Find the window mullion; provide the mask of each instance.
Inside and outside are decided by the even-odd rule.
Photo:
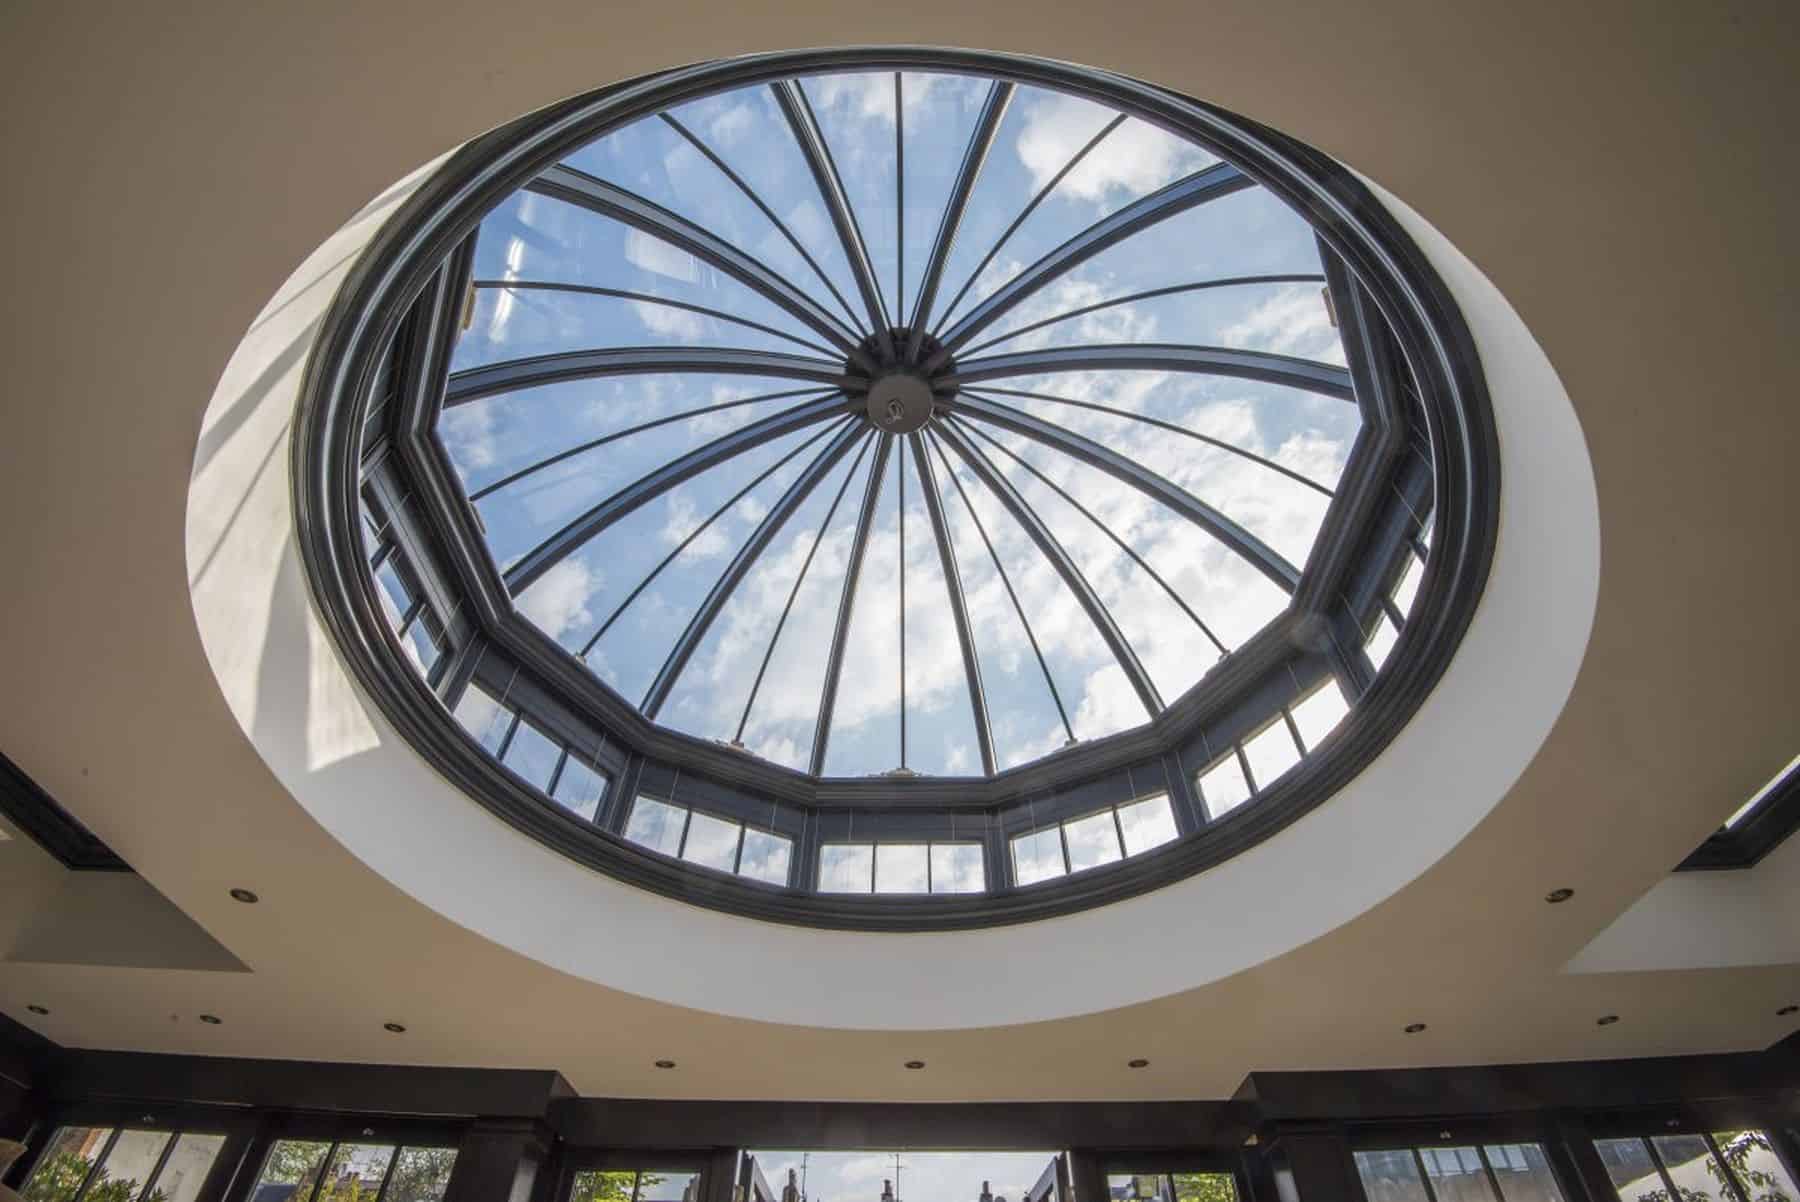
[[[171,1131],[154,1165],[138,1195],[139,1200],[149,1199],[152,1191],[181,1135],[180,1131]]]
[[[374,1202],[384,1202],[388,1189],[396,1168],[399,1156],[405,1150],[397,1144],[391,1154]]]
[[[1642,1142],[1647,1150],[1660,1178],[1663,1182],[1670,1202],[1681,1202],[1681,1196],[1653,1139],[1642,1136]]]
[[[308,1202],[316,1202],[320,1190],[327,1172],[333,1167],[335,1156],[340,1146],[339,1141],[334,1140],[330,1144],[324,1158],[320,1161],[314,1184],[308,1195]]]
[[[1421,1150],[1417,1146],[1411,1149],[1416,1169],[1419,1174],[1420,1180],[1428,1202],[1438,1202],[1437,1194],[1431,1182],[1430,1175],[1426,1169]]]
[[[1711,1154],[1719,1166],[1727,1182],[1739,1202],[1750,1202],[1750,1194],[1738,1177],[1730,1163],[1725,1157],[1714,1136],[1709,1132],[1703,1132],[1702,1136]]]
[[[71,1202],[81,1202],[95,1181],[97,1176],[102,1170],[123,1129],[119,1127],[114,1127],[104,1143],[99,1154],[83,1179]]]
[[[1476,1150],[1488,1180],[1495,1202],[1507,1202],[1505,1196],[1484,1146],[1476,1143]]]

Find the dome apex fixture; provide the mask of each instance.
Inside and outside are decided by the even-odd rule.
[[[1319,802],[1385,744],[1442,670],[1479,593],[1491,544],[1496,465],[1478,368],[1453,305],[1367,191],[1323,156],[1205,106],[1117,76],[1012,56],[875,47],[766,56],[673,71],[523,119],[456,154],[376,249],[400,268],[347,290],[303,403],[296,464],[309,575],[353,665],[402,730],[476,800],[579,860],[653,889],[782,920],[909,929],[1020,920],[1151,887],[1233,854]]]

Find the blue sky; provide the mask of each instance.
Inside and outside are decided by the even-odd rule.
[[[788,338],[651,302],[485,287],[455,353],[454,370],[550,351],[613,346],[729,346],[817,355],[817,335],[756,293],[659,240],[547,197],[519,193],[485,219],[476,249],[476,278],[590,284],[703,305],[774,328]],[[495,560],[507,565],[587,508],[668,459],[802,400],[803,382],[689,373],[577,381],[484,399],[448,411],[440,432],[471,494],[552,454],[644,422],[745,398],[767,397],[620,438],[478,499]],[[590,541],[519,597],[521,611],[576,653],[618,612],[586,657],[591,669],[635,703],[729,558],[821,445],[818,426],[789,435],[689,480]],[[915,464],[907,459],[903,550],[898,453],[889,459],[855,605],[825,771],[831,776],[881,772],[899,764],[901,563],[904,559],[908,765],[927,774],[980,772],[962,662]],[[851,468],[852,452],[799,508],[737,590],[676,685],[659,720],[702,737],[730,739],[803,562],[813,555],[743,733],[753,752],[804,769],[857,510],[872,455]],[[897,229],[894,75],[887,73],[810,78],[803,84],[841,171],[888,305],[913,302],[941,208],[989,86],[986,80],[908,74],[903,79],[905,223]],[[1155,287],[1250,274],[1317,274],[1321,268],[1310,228],[1260,187],[1191,210],[1113,247],[1047,287],[976,340],[984,343],[1073,308]],[[1068,373],[999,384],[1153,415],[1274,459],[1330,487],[1337,480],[1358,426],[1353,404],[1275,386],[1211,377],[1137,371]],[[1234,286],[1115,306],[998,342],[991,353],[1098,342],[1178,342],[1259,349],[1333,362],[1343,361],[1316,282]],[[1111,478],[1011,434],[991,432],[1128,540],[1230,648],[1256,632],[1283,604],[1282,594],[1213,538]],[[993,496],[958,462],[956,474],[1005,567],[1079,739],[1141,724],[1147,713],[1070,590]],[[1142,423],[1050,401],[1010,398],[1008,402],[1081,433],[1159,471],[1303,564],[1325,511],[1326,498],[1251,462]],[[668,122],[650,117],[571,154],[569,164],[637,192],[720,234],[841,315],[831,291],[748,199]],[[943,462],[933,462],[968,603],[1001,767],[1060,748],[1067,738],[1022,624]],[[1183,611],[1096,527],[993,445],[982,445],[1066,547],[1111,610],[1166,701],[1192,686],[1218,655]],[[1027,200],[1117,114],[1083,100],[1021,86],[1006,111],[946,270],[935,320]],[[1052,247],[1111,211],[1213,161],[1203,150],[1128,118],[1069,174],[974,280],[958,314]],[[670,115],[740,173],[797,236],[852,307],[858,297],[820,198],[768,88],[748,88],[685,105]],[[621,603],[690,534],[688,545],[621,611]],[[705,521],[769,468],[770,476],[709,524]]]

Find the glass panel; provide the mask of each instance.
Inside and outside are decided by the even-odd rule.
[[[205,1182],[208,1173],[223,1147],[225,1140],[223,1135],[189,1133],[180,1136],[154,1183],[154,1189],[147,1202],[193,1202]]]
[[[881,844],[876,847],[875,891],[879,893],[924,893],[928,891],[928,846],[924,844]]]
[[[985,891],[985,870],[982,845],[971,843],[953,843],[931,845],[931,884],[933,893],[965,893]]]
[[[686,842],[681,855],[685,861],[727,873],[735,871],[737,848],[741,828],[739,824],[696,811],[690,817]]]
[[[629,1171],[610,1171],[586,1170],[576,1174],[568,1202],[631,1202],[636,1174]]]
[[[439,634],[441,627],[428,608],[422,609],[405,632],[404,648],[422,676],[430,676],[442,655]]]
[[[1409,553],[1406,557],[1406,565],[1392,595],[1393,602],[1403,615],[1411,612],[1421,582],[1423,571],[1423,564],[1416,555]]]
[[[658,1172],[647,1170],[640,1172],[637,1189],[637,1202],[692,1202],[697,1192],[698,1174],[683,1172]]]
[[[873,847],[867,844],[828,844],[820,847],[819,892],[838,892],[867,893],[872,891]]]
[[[606,777],[571,754],[565,762],[552,794],[553,798],[565,807],[585,819],[592,820],[607,789],[608,781]]]
[[[391,553],[374,572],[379,584],[378,596],[392,626],[398,629],[403,615],[411,608],[412,598],[396,567],[397,555]]]
[[[144,1184],[152,1174],[164,1148],[171,1137],[170,1133],[161,1131],[127,1130],[121,1132],[100,1168],[84,1197],[99,1202],[130,1202],[138,1196]]]
[[[331,1144],[321,1141],[280,1140],[273,1145],[249,1202],[305,1202],[317,1181]]]
[[[1101,813],[1063,824],[1071,871],[1079,871],[1115,862],[1122,858],[1118,832],[1112,812],[1109,808]]]
[[[1496,1202],[1478,1151],[1474,1146],[1434,1147],[1421,1149],[1420,1153],[1438,1202]]]
[[[1118,812],[1119,824],[1122,831],[1126,855],[1134,855],[1174,840],[1178,833],[1167,795],[1159,794],[1119,807]]]
[[[112,1133],[110,1128],[82,1127],[65,1127],[58,1130],[34,1169],[22,1192],[27,1202],[71,1202],[92,1168]]]
[[[491,755],[497,755],[513,714],[482,688],[472,684],[465,689],[455,706],[454,715],[461,726]]]
[[[1217,764],[1201,773],[1196,782],[1209,818],[1216,819],[1250,798],[1251,791],[1235,752],[1222,758]]]
[[[1358,1151],[1353,1155],[1369,1202],[1430,1202],[1410,1149]]]
[[[1235,1202],[1237,1194],[1233,1177],[1227,1173],[1178,1173],[1171,1174],[1172,1191],[1176,1202]]]
[[[1399,636],[1399,630],[1385,614],[1379,618],[1377,626],[1365,642],[1365,650],[1373,666],[1378,670],[1384,665]]]
[[[316,1197],[316,1202],[368,1202],[378,1194],[395,1150],[392,1145],[358,1144],[344,1144],[339,1146],[325,1174]]]
[[[1348,703],[1336,681],[1331,679],[1290,711],[1309,754],[1331,732],[1348,712]]]
[[[1166,1175],[1144,1174],[1111,1174],[1107,1177],[1109,1198],[1120,1202],[1168,1202],[1168,1179]]]
[[[1643,1140],[1631,1139],[1604,1139],[1594,1141],[1596,1151],[1605,1166],[1621,1202],[1669,1202],[1666,1189]]]
[[[1735,828],[1772,792],[1791,774],[1800,769],[1800,755],[1796,755],[1776,776],[1772,778],[1725,821],[1725,828]]]
[[[505,766],[540,791],[547,789],[562,751],[561,746],[527,720],[521,719],[502,761]]]
[[[745,831],[738,875],[771,884],[786,886],[788,882],[793,842],[781,835],[750,829]]]
[[[687,817],[687,811],[646,795],[641,795],[635,799],[625,833],[626,838],[654,851],[673,857],[680,851],[682,833]]]
[[[1259,793],[1269,788],[1271,784],[1301,760],[1300,752],[1284,720],[1278,719],[1242,745],[1254,786]]]
[[[452,1148],[405,1148],[400,1151],[389,1180],[383,1202],[441,1202],[456,1160],[456,1150]]]
[[[1488,1145],[1485,1150],[1504,1202],[1563,1202],[1563,1197],[1542,1147],[1534,1143],[1522,1144]]]
[[[1735,1202],[1735,1195],[1731,1190],[1723,1171],[1700,1135],[1653,1136],[1653,1143],[1682,1202]]]
[[[1014,867],[1015,883],[1022,886],[1064,875],[1067,870],[1063,857],[1060,827],[1053,826],[1047,829],[1015,837],[1011,844]]]
[[[1713,1137],[1728,1168],[1743,1186],[1751,1202],[1796,1202],[1800,1197],[1800,1192],[1777,1156],[1767,1135],[1759,1130],[1743,1129],[1714,1132]]]

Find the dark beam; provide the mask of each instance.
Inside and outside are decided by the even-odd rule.
[[[813,357],[743,349],[674,346],[670,347],[629,347],[568,351],[495,363],[452,374],[446,385],[443,404],[446,409],[488,396],[572,380],[642,374],[720,374],[775,377],[816,382],[839,389],[867,384],[845,372],[843,364]]]
[[[913,432],[908,437],[934,535],[963,661],[984,773],[992,776],[996,768],[987,703],[961,579],[934,472],[920,434]]]
[[[670,652],[640,707],[647,717],[655,719],[680,674],[728,600],[766,548],[820,482],[867,429],[862,422],[852,419],[799,475],[769,511],[720,576]]]
[[[527,185],[528,190],[569,203],[643,231],[707,263],[749,287],[847,353],[856,351],[859,342],[837,319],[802,290],[747,253],[700,226],[632,192],[561,164],[551,167]]]
[[[835,355],[833,349],[787,331],[715,308],[648,293],[615,288],[559,282],[496,279],[474,281],[472,286],[478,290],[525,292],[543,292],[624,300],[639,304],[688,312],[760,332],[795,344],[822,355]]]
[[[954,245],[966,207],[1014,89],[1014,84],[997,80],[992,85],[967,147],[943,214],[921,279],[920,288],[911,322],[911,331],[904,357],[909,362],[915,361],[927,332],[926,325],[942,279],[942,274]]]
[[[933,368],[978,334],[1050,282],[1126,238],[1205,203],[1252,186],[1253,181],[1236,167],[1221,161],[1129,204],[1083,230],[990,294],[942,336],[943,350],[933,361]]]
[[[996,495],[1060,575],[1098,630],[1144,705],[1147,717],[1153,718],[1162,712],[1164,704],[1151,678],[1100,597],[1063,546],[1031,506],[1026,503],[1003,473],[999,471],[954,423],[939,422],[938,434],[959,455],[986,487]]]
[[[970,416],[1020,434],[1114,476],[1205,529],[1290,594],[1299,582],[1299,571],[1260,539],[1181,487],[1131,459],[1067,429],[997,403],[961,396],[948,405],[952,412]]]
[[[880,491],[880,484],[893,443],[893,435],[882,434],[879,439],[861,505],[845,576],[828,656],[810,761],[810,771],[815,777],[822,773],[832,717],[860,572],[865,556]]]
[[[807,402],[728,433],[661,466],[586,511],[528,552],[504,576],[509,595],[515,597],[578,547],[636,509],[696,475],[771,440],[850,411],[842,396],[835,395]]]
[[[998,355],[957,362],[953,372],[934,382],[942,387],[960,387],[991,379],[1094,370],[1140,370],[1171,371],[1240,378],[1300,389],[1349,401],[1356,399],[1349,372],[1343,367],[1266,352],[1215,347],[1144,343],[1062,347]]]
[[[896,354],[891,335],[891,324],[868,251],[831,152],[798,80],[785,80],[770,85],[817,186],[835,228],[883,354],[892,359]]]

